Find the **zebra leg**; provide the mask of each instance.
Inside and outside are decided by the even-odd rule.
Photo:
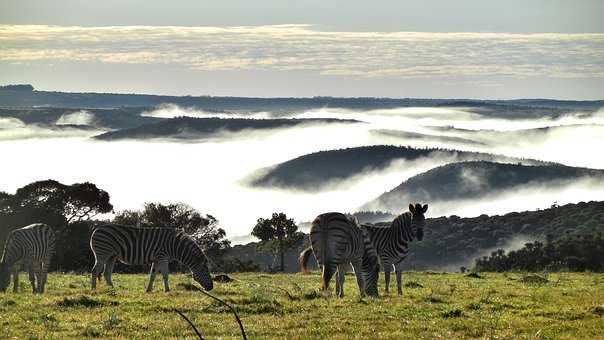
[[[35,278],[36,286],[35,284],[34,293],[36,293],[40,294],[44,291],[42,291],[43,279],[43,272],[42,263],[40,262],[35,262],[33,267],[33,271]]]
[[[161,272],[163,280],[165,292],[169,292],[170,291],[168,278],[169,274],[169,262],[165,261],[167,262],[164,262],[160,263],[159,267],[159,271]]]
[[[18,293],[19,287],[19,271],[18,266],[15,266],[13,270],[13,291],[14,293]]]
[[[336,281],[336,295],[341,298],[344,296],[344,291],[345,271],[345,265],[339,265],[337,270]]]
[[[103,272],[104,266],[104,261],[101,261],[97,259],[94,266],[93,267],[91,273],[91,286],[92,290],[96,290],[97,280],[102,272]]]
[[[398,295],[402,295],[402,271],[398,268],[397,267],[396,271],[397,289]]]
[[[147,292],[152,292],[153,290],[153,286],[156,275],[159,270],[158,267],[159,267],[155,262],[151,264],[150,274],[149,281],[146,291]]]
[[[112,274],[116,259],[116,257],[114,257],[109,259],[106,263],[103,274],[106,282],[109,286],[113,288],[114,286],[112,280]]]
[[[363,276],[362,263],[362,258],[356,260],[352,262],[352,266],[357,280],[357,282],[359,289],[359,293],[361,297],[365,297],[365,281]]]
[[[322,279],[322,291],[324,296],[326,296],[330,295],[329,286],[330,281],[335,271],[337,270],[337,266],[330,264],[324,264],[323,266]]]
[[[386,265],[385,267],[384,265],[384,269],[385,287],[385,294],[389,294],[389,290],[390,274],[390,265]]]
[[[48,270],[47,265],[43,264],[42,263],[40,275],[40,279],[38,283],[38,289],[40,294],[43,294],[45,291],[45,285],[47,281],[47,276],[48,276],[47,272]]]
[[[36,283],[37,269],[36,267],[33,263],[28,266],[29,281],[30,281],[32,287],[32,291],[34,294],[37,293],[37,287]],[[38,281],[39,283],[39,279],[38,277]]]

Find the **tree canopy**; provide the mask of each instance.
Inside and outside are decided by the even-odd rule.
[[[115,216],[113,222],[119,224],[144,227],[165,227],[178,229],[193,237],[202,248],[206,254],[216,265],[220,265],[222,255],[230,248],[230,242],[226,237],[225,229],[219,228],[218,220],[213,216],[208,214],[204,215],[189,205],[182,203],[171,203],[167,204],[157,203],[145,203],[141,211],[126,210],[119,213]]]
[[[299,229],[292,219],[287,218],[286,214],[282,213],[273,213],[271,219],[259,218],[251,234],[261,240],[259,248],[263,250],[267,250],[280,255],[280,270],[284,272],[284,254],[285,250],[294,246],[303,238],[303,233],[296,231]]]

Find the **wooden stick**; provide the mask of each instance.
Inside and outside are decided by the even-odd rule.
[[[200,340],[204,340],[204,339],[201,334],[193,323],[181,312],[177,309],[175,307],[174,311],[178,313],[182,318],[186,320],[193,329],[197,335]]]
[[[235,309],[227,303],[224,301],[195,286],[194,286],[196,290],[200,291],[200,292],[209,297],[217,301],[218,301],[228,307],[234,315],[239,325],[241,331],[242,339],[247,340],[247,338],[244,327]]]

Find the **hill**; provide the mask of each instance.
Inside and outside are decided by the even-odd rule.
[[[97,139],[109,141],[113,140],[128,139],[148,139],[159,138],[192,139],[211,137],[223,132],[240,132],[244,130],[257,130],[292,127],[305,124],[322,123],[355,123],[359,121],[351,120],[327,119],[252,119],[234,118],[230,119],[216,118],[207,118],[177,117],[179,118],[164,119],[150,124],[146,124],[136,127],[107,132],[95,137]]]
[[[521,161],[528,164],[545,164],[545,162],[513,158],[490,154],[433,148],[421,149],[401,146],[377,145],[317,152],[299,157],[260,171],[251,178],[250,184],[254,186],[269,187],[277,187],[285,189],[308,190],[315,190],[330,185],[337,184],[364,172],[377,171],[385,168],[395,161],[411,161],[423,158],[430,158],[435,160],[446,159],[446,162],[452,162],[468,160],[481,160],[517,163]]]
[[[406,207],[409,201],[432,202],[448,202],[460,199],[477,199],[508,190],[541,184],[555,185],[555,182],[576,180],[590,177],[604,179],[604,170],[599,170],[566,166],[558,164],[538,165],[510,164],[481,161],[469,161],[444,165],[415,176],[402,183],[392,190],[381,195],[376,199],[364,205],[365,208],[392,211],[398,211],[402,207]]]
[[[555,206],[542,210],[518,212],[492,216],[482,215],[470,218],[461,218],[457,216],[430,218],[426,220],[423,242],[413,242],[410,247],[410,255],[403,265],[408,269],[445,269],[457,271],[460,266],[473,266],[475,259],[484,256],[497,249],[510,249],[519,248],[526,242],[534,240],[544,240],[549,233],[556,239],[577,235],[591,235],[604,232],[604,201],[592,201],[592,202]],[[273,255],[257,252],[255,242],[247,244],[234,246],[227,256],[250,260],[257,264],[264,270],[275,266]],[[299,252],[309,244],[307,235],[299,245],[285,254],[285,267],[287,272],[295,272],[299,270],[297,259]],[[366,220],[363,215],[358,215],[360,223],[375,222],[375,220]],[[388,218],[384,223],[388,223],[392,220]]]

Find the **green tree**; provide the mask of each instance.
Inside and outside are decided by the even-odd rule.
[[[144,227],[163,227],[179,229],[193,237],[202,248],[206,254],[217,266],[221,266],[224,253],[230,248],[230,242],[226,237],[225,229],[219,228],[219,224],[217,219],[211,215],[204,215],[189,205],[182,203],[172,203],[168,204],[156,203],[145,203],[143,210],[139,211],[126,210],[119,213],[115,216],[113,222],[119,224]]]
[[[264,250],[268,250],[275,254],[280,254],[280,271],[284,272],[284,256],[285,250],[292,247],[300,241],[303,237],[303,233],[297,231],[298,228],[292,219],[288,219],[285,213],[273,213],[271,219],[259,218],[251,234],[261,240],[259,244],[259,249]]]
[[[70,251],[71,247],[75,244],[86,244],[93,224],[89,222],[98,215],[113,211],[108,192],[98,188],[92,183],[78,183],[70,185],[66,185],[54,180],[44,180],[31,183],[17,190],[14,195],[0,192],[0,245],[4,244],[6,238],[11,230],[35,223],[45,223],[53,227],[57,235],[57,253],[52,266],[66,270],[81,269],[76,263],[82,262],[81,253],[76,254]]]

